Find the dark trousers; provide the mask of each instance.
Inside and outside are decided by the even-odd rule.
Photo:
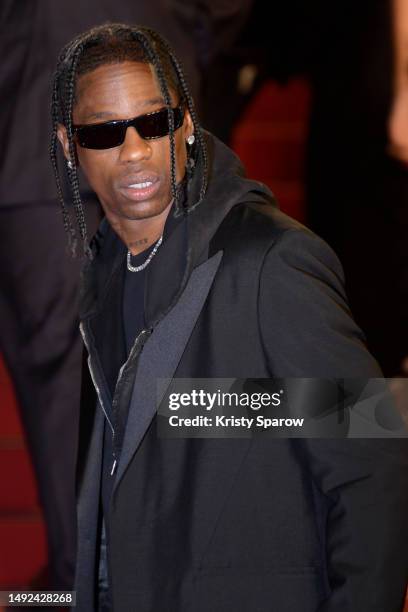
[[[50,588],[71,590],[73,582],[76,541],[74,478],[77,444],[82,346],[77,321],[77,291],[81,259],[71,259],[66,248],[67,243],[58,202],[44,202],[0,208],[0,347],[14,384],[25,434],[33,464],[46,525],[49,552]],[[97,203],[87,202],[89,225],[95,228],[99,214]]]
[[[107,550],[107,546],[105,524],[103,520],[102,523],[100,538],[99,560],[98,579],[98,612],[112,612],[112,605],[108,573]]]

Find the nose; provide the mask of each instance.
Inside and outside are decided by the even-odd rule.
[[[120,151],[120,161],[124,163],[131,162],[138,162],[151,157],[152,151],[149,141],[142,138],[140,136],[134,127],[132,126],[127,128],[124,141],[121,146]]]

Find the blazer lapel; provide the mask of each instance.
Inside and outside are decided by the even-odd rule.
[[[114,493],[128,465],[136,451],[156,412],[158,406],[165,392],[164,386],[160,390],[160,398],[157,394],[157,378],[164,378],[171,379],[176,369],[210,289],[222,258],[222,250],[199,266],[195,268],[184,291],[174,307],[158,324],[146,343],[140,356],[131,399],[127,425],[113,489]]]

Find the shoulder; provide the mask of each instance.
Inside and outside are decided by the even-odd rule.
[[[272,202],[265,200],[265,203],[261,202],[251,202],[239,203],[232,208],[227,215],[220,226],[219,231],[231,239],[237,234],[245,233],[249,237],[256,236],[258,240],[269,242],[273,241],[287,231],[292,230],[304,231],[309,232],[307,228],[297,221],[284,213]]]
[[[253,274],[257,281],[258,321],[262,342],[270,371],[275,375],[288,376],[377,376],[381,374],[376,363],[366,349],[364,335],[355,322],[350,311],[345,290],[343,269],[334,251],[320,238],[304,226],[270,205],[248,203],[233,209],[225,219],[219,231],[219,247],[223,248],[231,266],[238,270],[240,275]]]
[[[317,273],[320,267],[322,272],[330,270],[340,284],[344,283],[344,279],[342,267],[336,255],[327,243],[302,224],[281,211],[275,206],[268,203],[255,203],[249,202],[234,207],[225,218],[214,237],[214,248],[223,249],[226,255],[231,254],[236,257],[250,261],[262,271],[266,267],[274,266],[275,275],[291,266],[304,266],[306,270],[313,270]]]

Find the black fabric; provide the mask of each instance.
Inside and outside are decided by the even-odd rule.
[[[112,436],[112,431],[109,425],[105,420],[103,452],[103,474],[101,491],[103,514],[104,519],[101,528],[101,538],[99,571],[104,580],[99,579],[100,596],[99,597],[101,610],[109,612],[111,603],[109,567],[107,563],[109,542],[109,524],[106,519],[108,515],[113,482],[114,481],[112,473],[113,463],[112,457],[113,453]],[[145,270],[134,272],[129,271],[126,266],[124,275],[122,309],[123,313],[123,320],[124,340],[126,347],[126,355],[128,356],[136,338],[144,326],[144,294]],[[154,248],[154,244],[147,249],[135,256],[131,256],[131,265],[140,266],[146,259]],[[117,371],[115,382],[111,387],[112,396],[117,377]],[[125,427],[126,414],[124,414],[122,427]],[[114,370],[118,370],[118,362]],[[120,426],[116,422],[115,427]]]
[[[139,445],[115,484],[108,516],[110,539],[108,558],[114,608],[122,612],[167,610],[188,612],[268,610],[283,612],[400,612],[404,598],[408,565],[407,532],[408,491],[405,483],[408,464],[406,440],[291,440],[256,437],[249,439],[159,439],[154,415]],[[201,264],[221,251],[221,262],[175,371],[175,378],[267,378],[271,376],[340,377],[381,377],[380,369],[364,345],[364,336],[351,317],[346,298],[342,270],[336,256],[323,241],[275,208],[267,188],[245,179],[236,157],[207,133],[210,146],[211,188],[203,202],[180,223],[148,268],[145,317],[154,326],[151,341],[175,302],[179,306],[192,273],[198,273]],[[104,277],[112,283],[116,274],[114,261],[120,248],[104,225],[100,256],[84,273],[83,323],[97,335],[95,306],[108,313]],[[78,612],[92,612],[92,585],[87,577],[95,575],[94,558],[100,542],[86,540],[87,526],[98,499],[87,499],[88,480],[80,482],[79,509],[88,508],[86,515],[81,514],[79,572],[77,576]],[[152,363],[166,364],[166,345],[161,337],[162,350],[143,365],[147,372]],[[180,276],[171,253],[182,253],[186,245],[184,273]],[[127,406],[132,395],[124,386],[117,403]],[[128,413],[136,416],[140,407],[130,404]],[[90,445],[85,431],[80,446]],[[148,354],[148,339],[140,359]],[[90,345],[91,358],[95,356],[95,346]],[[129,365],[134,374],[138,362]],[[129,372],[129,389],[133,382]]]
[[[144,288],[146,269],[141,270],[137,272],[131,272],[126,266],[123,299],[123,316],[127,354],[128,356],[138,334],[144,327]],[[140,266],[145,262],[153,250],[155,245],[155,243],[137,255],[131,255],[130,262],[132,266]]]
[[[100,552],[98,576],[98,612],[112,612],[112,603],[109,585],[107,554],[107,548],[105,524],[103,522],[101,530],[101,539]]]
[[[109,311],[109,317],[104,310],[103,320],[105,324],[104,334],[97,334],[98,341],[107,348],[102,350],[102,358],[104,370],[109,373],[107,379],[112,399],[113,397],[119,370],[128,356],[137,336],[145,326],[144,307],[144,299],[147,268],[151,263],[144,269],[138,272],[129,271],[125,262],[118,276],[118,284],[112,284],[110,294],[113,300],[114,309]],[[112,470],[113,466],[113,454],[112,431],[109,423],[105,420],[103,451],[103,473],[101,493],[102,500],[103,516],[108,518],[113,480]],[[123,432],[126,426],[127,414],[127,405],[124,410],[120,411],[115,415],[109,409],[109,416],[116,431]],[[172,208],[167,218],[163,234],[164,243],[183,217],[174,217]],[[144,263],[154,248],[155,243],[139,254],[131,256],[131,263],[134,267]],[[106,527],[104,545],[108,551],[109,545],[109,523],[105,522]],[[115,358],[112,358],[112,350],[116,341],[121,347]],[[116,459],[118,460],[121,448],[120,443],[116,450]],[[124,344],[126,348],[126,357],[124,357],[123,350]],[[116,299],[123,294],[122,299]],[[122,312],[118,311],[119,304]],[[122,440],[122,436],[118,435],[119,439]],[[108,573],[108,564],[106,568]]]
[[[126,268],[121,278],[124,278],[123,287],[123,300],[121,300],[123,315],[123,324],[124,342],[126,346],[126,355],[127,357],[137,335],[144,328],[144,293],[145,271],[135,272],[131,272]],[[105,518],[108,514],[113,480],[112,476],[113,460],[112,431],[108,423],[105,421],[103,456],[103,470],[102,489],[101,489],[103,513]],[[146,259],[154,247],[152,244],[149,248],[137,255],[131,257],[132,265],[136,266],[142,264]],[[120,365],[117,360],[110,360],[110,363],[116,363],[115,371],[116,375],[115,380],[111,379],[110,389],[113,396]],[[107,526],[104,545],[106,549],[108,548],[109,536],[108,528]],[[112,324],[121,327],[120,322],[116,320]],[[126,413],[122,417],[124,421],[126,420]],[[120,424],[114,423],[115,429]],[[121,427],[125,428],[125,422]],[[110,414],[111,419],[113,419],[111,412]],[[120,314],[116,312],[116,317]]]

